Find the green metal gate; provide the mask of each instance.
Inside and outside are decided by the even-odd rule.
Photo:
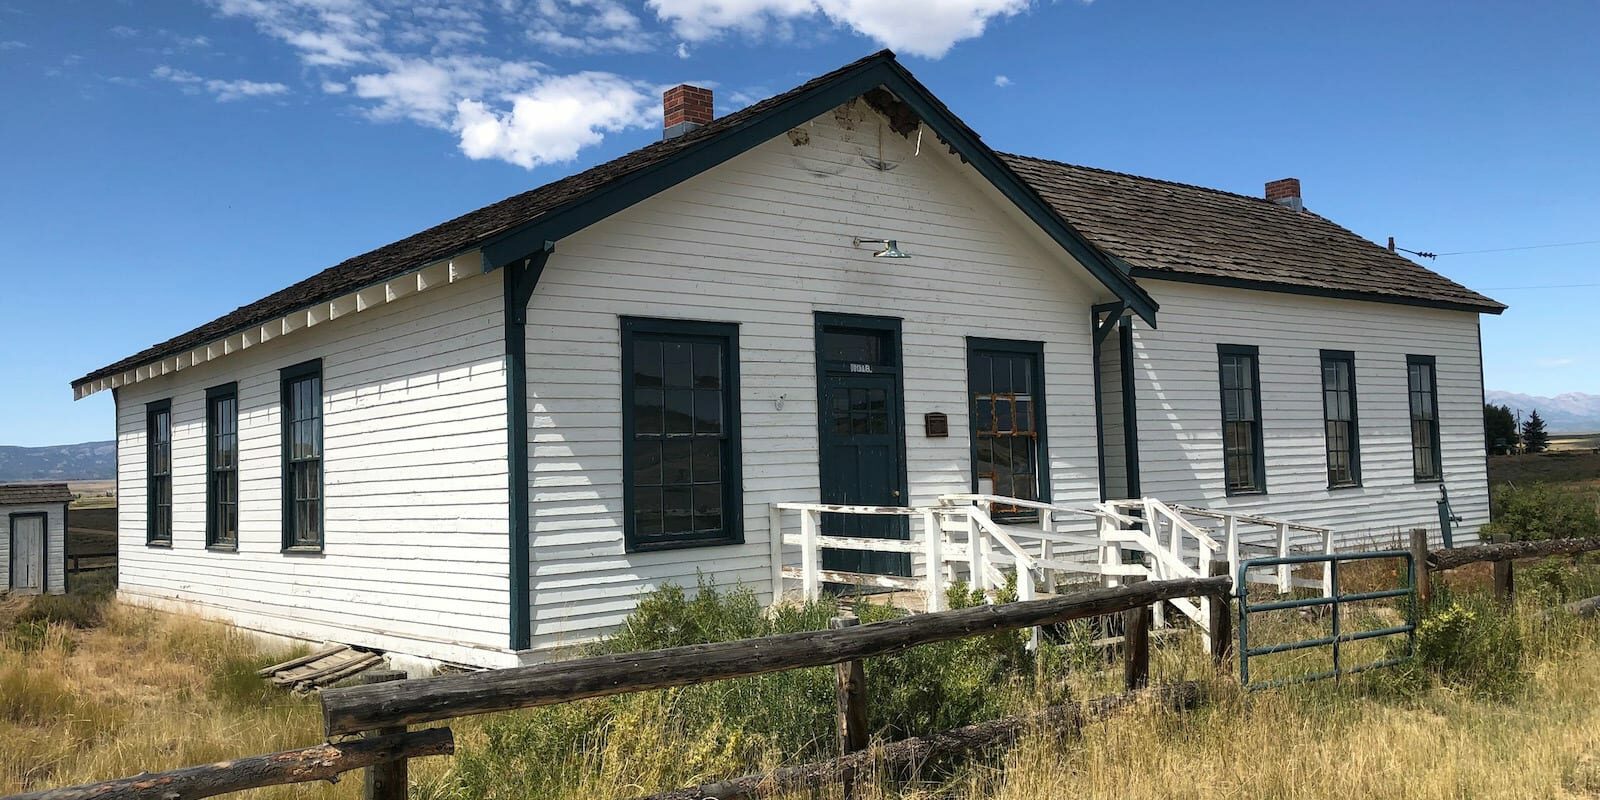
[[[1254,690],[1343,676],[1398,664],[1414,656],[1416,649],[1415,635],[1418,609],[1415,593],[1417,567],[1410,552],[1405,550],[1380,551],[1264,557],[1242,561],[1235,583],[1238,600],[1240,679],[1245,688]],[[1249,599],[1247,577],[1249,571],[1256,568],[1323,563],[1330,572],[1331,596],[1290,599],[1254,604]],[[1331,607],[1331,635],[1250,648],[1250,620],[1252,614],[1311,607]],[[1331,648],[1333,669],[1321,672],[1255,683],[1250,679],[1250,660],[1255,657],[1318,647]],[[1346,594],[1340,590],[1339,569],[1342,563],[1378,559],[1403,559],[1406,566],[1405,586],[1392,589]],[[1401,625],[1351,632],[1342,631],[1341,608],[1347,604],[1380,599],[1406,597],[1406,622]],[[1406,654],[1351,667],[1343,663],[1342,646],[1351,642],[1402,635],[1407,638]]]

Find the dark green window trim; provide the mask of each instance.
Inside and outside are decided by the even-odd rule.
[[[206,542],[207,549],[232,552],[238,549],[239,497],[238,489],[239,443],[237,383],[230,383],[208,389],[206,393]],[[230,452],[227,459],[219,458],[225,450]]]
[[[1048,440],[1047,407],[1043,344],[1039,342],[967,337],[969,421],[969,453],[971,468],[971,487],[974,492],[979,491],[978,448],[980,436],[983,431],[978,396],[974,389],[974,379],[983,356],[1022,356],[1029,359],[1030,380],[1032,385],[1030,401],[1032,421],[1032,456],[1035,481],[1034,499],[1049,503],[1051,496],[1051,478]],[[1017,519],[1037,519],[1037,512],[1030,509],[1009,510],[997,509],[996,516]],[[995,414],[991,411],[989,430],[995,436]],[[995,493],[1004,495],[996,485]],[[1016,436],[1006,437],[1015,440]]]
[[[1224,478],[1225,489],[1227,496],[1265,494],[1267,490],[1259,368],[1259,351],[1257,346],[1218,344]],[[1229,425],[1248,425],[1251,451],[1238,459],[1229,458]],[[1228,395],[1230,391],[1238,393],[1249,392],[1248,408],[1241,407],[1236,410],[1237,419],[1228,419]],[[1248,368],[1248,386],[1242,383],[1229,387],[1228,372],[1234,369],[1234,376],[1238,377],[1237,369],[1242,366]],[[1240,465],[1251,471],[1245,475],[1236,474]],[[1247,399],[1236,394],[1236,399],[1243,401]],[[1246,419],[1244,412],[1253,415]]]
[[[1352,488],[1361,486],[1360,447],[1358,397],[1354,352],[1324,349],[1320,351],[1319,379],[1323,398],[1325,450],[1329,488]],[[1346,387],[1329,387],[1330,368],[1336,374],[1342,370]],[[1346,439],[1344,447],[1339,448],[1339,425],[1348,426],[1342,437]],[[1348,461],[1348,475],[1341,475],[1340,457]]]
[[[170,398],[149,402],[146,406],[146,474],[145,478],[146,502],[146,544],[152,547],[172,547],[172,416]]]
[[[737,324],[625,317],[621,319],[624,538],[628,552],[636,552],[734,544],[744,542],[743,524],[739,385],[739,345]],[[690,485],[671,490],[688,492],[692,509],[696,478],[693,451],[696,443],[715,442],[719,461],[717,474],[720,485],[720,528],[714,532],[671,533],[639,530],[639,503],[642,486],[637,484],[635,449],[641,444],[660,442],[662,447],[680,442],[690,447]],[[715,390],[722,422],[711,436],[699,432],[698,406],[690,405],[691,431],[675,438],[665,421],[672,411],[666,395],[671,390],[663,373],[662,388],[636,386],[636,344],[654,342],[666,344],[712,344],[720,348],[720,379]],[[664,422],[641,433],[636,409],[640,391],[659,391]],[[675,390],[689,393],[693,405],[710,395],[711,389],[694,387],[693,383]],[[667,483],[664,473],[658,478],[663,496],[677,483]],[[695,348],[690,349],[691,366]],[[665,470],[664,462],[657,469]]]
[[[1442,451],[1438,405],[1436,358],[1429,355],[1407,355],[1408,402],[1410,423],[1414,481],[1418,483],[1443,482]],[[1428,462],[1431,458],[1431,470]]]
[[[280,369],[282,552],[321,553],[325,539],[325,519],[323,421],[324,410],[321,360],[317,359]],[[294,434],[292,428],[296,424],[305,425],[311,453],[294,454]],[[298,408],[293,395],[301,386],[306,388],[301,400],[309,399],[310,407]]]

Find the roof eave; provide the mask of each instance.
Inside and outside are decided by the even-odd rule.
[[[1509,307],[1494,300],[1478,303],[1369,292],[1223,276],[1211,275],[1137,266],[1131,266],[1131,273],[1136,278],[1177,282],[1336,299],[1373,302],[1498,315]]]

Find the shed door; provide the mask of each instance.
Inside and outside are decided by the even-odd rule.
[[[12,591],[19,593],[39,593],[45,589],[45,516],[41,514],[15,515],[11,519],[11,556],[10,579]]]

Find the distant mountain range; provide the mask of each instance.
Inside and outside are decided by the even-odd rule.
[[[109,480],[114,477],[115,461],[115,444],[112,440],[66,445],[35,447],[0,446],[0,481],[43,480]]]
[[[1553,433],[1585,433],[1600,432],[1600,395],[1571,392],[1549,397],[1543,397],[1488,389],[1485,393],[1486,403],[1509,406],[1515,414],[1520,411],[1524,419],[1535,409],[1544,420],[1548,430]]]

